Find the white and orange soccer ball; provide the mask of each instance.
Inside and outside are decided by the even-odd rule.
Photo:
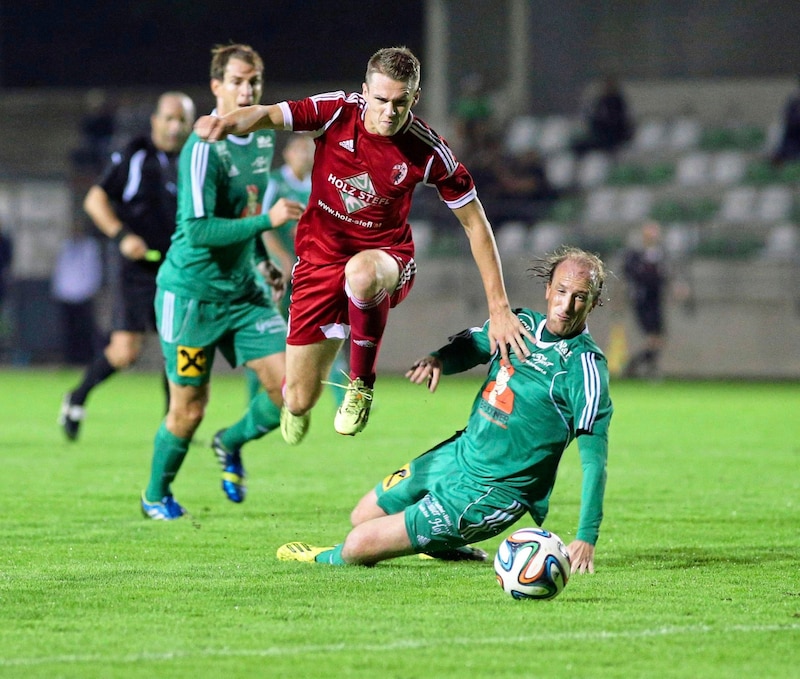
[[[554,533],[538,528],[524,528],[515,531],[501,543],[494,560],[494,568],[498,582],[505,592],[516,599],[551,599],[557,596],[567,584],[570,573],[570,559],[564,542]]]

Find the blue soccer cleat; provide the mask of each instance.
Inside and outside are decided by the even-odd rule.
[[[225,430],[221,430],[213,437],[212,448],[222,468],[222,478],[221,487],[227,498],[231,501],[237,503],[243,502],[246,495],[245,474],[239,449],[229,450],[222,441],[221,436]]]
[[[147,500],[143,492],[141,498],[141,509],[144,516],[156,520],[173,520],[178,519],[186,514],[186,510],[175,500],[173,496],[166,496],[159,502],[152,502]]]

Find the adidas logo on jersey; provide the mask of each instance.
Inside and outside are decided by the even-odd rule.
[[[352,153],[354,152],[354,143],[352,139],[350,139],[339,142],[339,145],[348,151]]]

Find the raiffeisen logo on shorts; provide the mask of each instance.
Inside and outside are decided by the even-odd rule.
[[[366,172],[346,179],[341,179],[332,174],[329,175],[328,180],[339,192],[345,210],[351,214],[367,207],[377,205],[386,205],[390,203],[389,199],[376,195],[373,183],[370,177]]]

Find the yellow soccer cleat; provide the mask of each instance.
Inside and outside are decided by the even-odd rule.
[[[280,424],[281,434],[286,443],[290,445],[297,445],[303,440],[308,430],[310,422],[310,412],[303,415],[294,415],[284,404],[281,409],[280,420]]]
[[[336,414],[334,421],[334,428],[339,434],[352,436],[360,432],[366,427],[368,420],[373,398],[373,389],[365,385],[361,378],[356,378],[347,385],[344,399]]]
[[[303,542],[290,542],[279,547],[276,553],[277,559],[284,561],[315,562],[316,556],[325,551],[332,549],[334,547],[315,547]]]

